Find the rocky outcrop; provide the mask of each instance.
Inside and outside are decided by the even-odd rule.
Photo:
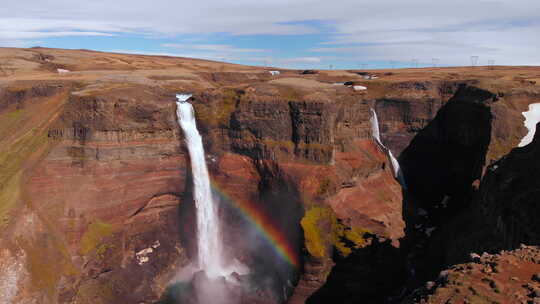
[[[470,256],[471,262],[459,264],[441,272],[436,280],[427,282],[424,287],[417,290],[402,303],[535,303],[540,301],[540,249],[536,246],[523,246],[513,251],[504,251],[494,254],[483,253],[482,256],[472,252]]]

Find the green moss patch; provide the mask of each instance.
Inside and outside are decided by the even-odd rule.
[[[19,239],[19,243],[24,250],[26,255],[26,267],[31,279],[31,288],[38,292],[45,293],[51,302],[54,302],[57,296],[58,289],[58,285],[62,277],[76,276],[78,272],[77,268],[73,265],[68,251],[64,243],[53,235],[48,233],[42,235],[35,239],[26,239],[28,240]]]
[[[0,229],[4,229],[11,219],[11,213],[21,200],[23,193],[21,188],[24,183],[24,173],[26,169],[30,168],[40,160],[42,156],[46,154],[50,146],[47,135],[47,127],[66,99],[66,95],[58,95],[41,102],[36,102],[32,110],[28,109],[8,109],[0,114]]]
[[[294,152],[294,143],[291,141],[277,141],[272,139],[266,138],[265,137],[262,141],[265,146],[270,149],[281,149],[290,153]]]
[[[81,239],[80,246],[80,253],[84,255],[89,254],[93,249],[98,249],[98,253],[101,252],[105,252],[108,248],[102,247],[102,243],[105,238],[112,235],[114,231],[112,225],[101,221],[100,220],[96,220],[88,226],[86,231],[83,235]]]
[[[329,237],[333,223],[333,215],[329,209],[330,208],[318,207],[314,207],[307,211],[301,221],[301,225],[304,231],[305,245],[308,251],[313,257],[322,258],[327,257],[329,253],[329,244],[330,242]]]
[[[365,236],[371,232],[366,229],[356,227],[350,228],[338,223],[337,228],[335,232],[334,239],[334,245],[340,254],[345,257],[352,253],[353,249],[359,249],[365,246],[366,242]]]
[[[0,140],[12,134],[19,129],[22,122],[25,116],[25,111],[22,109],[13,109],[15,110],[8,111],[0,115]]]
[[[352,253],[352,250],[362,248],[366,243],[365,235],[370,231],[362,228],[354,227],[350,228],[340,223],[332,209],[325,206],[316,206],[307,211],[301,221],[301,225],[304,231],[305,245],[310,255],[317,258],[324,258],[329,257],[332,247],[334,247],[340,255],[345,257]]]
[[[3,228],[9,221],[9,211],[15,206],[21,195],[21,186],[23,167],[23,163],[29,160],[33,154],[42,150],[48,140],[44,131],[37,128],[34,128],[10,144],[7,149],[0,150],[0,228]]]
[[[4,227],[9,221],[9,214],[10,210],[14,207],[21,193],[19,192],[21,191],[19,186],[20,184],[22,173],[16,173],[8,179],[7,178],[1,186],[0,184],[0,227]]]

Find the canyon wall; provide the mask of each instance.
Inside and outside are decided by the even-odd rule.
[[[516,88],[506,92],[497,91],[492,88],[482,88],[463,84],[457,88],[456,93],[441,108],[434,119],[417,134],[400,156],[400,162],[403,168],[408,188],[404,197],[404,218],[407,224],[406,235],[403,243],[410,267],[415,272],[409,279],[409,284],[413,286],[436,278],[439,271],[454,264],[468,261],[470,252],[495,252],[502,249],[514,249],[521,243],[534,245],[538,242],[518,234],[512,242],[502,235],[514,233],[507,231],[500,231],[502,223],[496,210],[500,210],[496,203],[486,204],[486,197],[490,197],[505,188],[499,181],[493,182],[493,168],[518,151],[517,144],[527,131],[521,124],[520,112],[526,110],[525,104],[538,102],[538,94],[534,89],[527,94]],[[535,210],[523,205],[515,208],[532,216]],[[516,166],[509,170],[516,174],[520,171]]]
[[[518,88],[493,87],[474,80],[447,80],[374,82],[366,94],[320,82],[315,88],[268,82],[268,74],[248,84],[229,86],[250,75],[213,74],[201,75],[215,82],[213,89],[181,84],[156,85],[132,82],[90,83],[66,80],[45,82],[22,81],[4,84],[0,92],[0,165],[4,170],[0,178],[2,234],[0,255],[3,275],[10,278],[0,285],[0,291],[15,303],[162,303],[173,278],[195,255],[195,227],[189,157],[175,115],[175,93],[192,91],[198,126],[202,134],[212,181],[217,192],[232,205],[221,210],[230,231],[224,250],[250,264],[261,264],[264,269],[272,269],[274,259],[257,259],[266,247],[261,240],[248,234],[236,206],[251,206],[262,212],[278,227],[300,262],[294,270],[282,275],[289,303],[324,303],[330,300],[380,302],[400,289],[408,279],[409,253],[424,255],[441,267],[467,253],[456,250],[443,254],[435,248],[442,244],[461,244],[456,223],[486,217],[489,227],[497,227],[502,243],[511,247],[520,242],[535,242],[534,224],[505,217],[508,212],[521,216],[520,208],[498,206],[531,181],[518,182],[502,162],[526,163],[514,154],[534,154],[533,148],[525,147],[496,163],[515,146],[526,132],[520,112],[539,97],[530,87]],[[404,191],[394,178],[387,156],[371,138],[370,109],[374,108],[379,116],[382,140],[399,158],[411,189]],[[429,226],[437,228],[432,237],[424,238],[425,231],[413,228],[420,223],[419,207],[430,215]],[[514,201],[530,206],[533,192]],[[449,204],[452,213],[438,212],[441,201]],[[503,179],[509,188],[491,191]],[[418,252],[413,249],[420,241],[426,249]],[[475,248],[470,241],[463,248]],[[412,259],[418,270],[424,267]],[[461,216],[470,212],[472,219]]]

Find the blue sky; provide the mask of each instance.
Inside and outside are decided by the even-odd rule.
[[[435,63],[440,66],[470,65],[470,56],[479,56],[479,64],[487,64],[489,59],[500,65],[540,65],[540,1],[524,0],[481,1],[475,0],[408,0],[384,0],[374,1],[352,0],[327,1],[313,0],[239,0],[232,2],[213,0],[186,1],[160,0],[147,1],[123,0],[108,1],[46,0],[3,0],[0,16],[0,46],[30,47],[35,46],[151,54],[161,54],[209,59],[254,65],[268,65],[292,68],[368,68],[401,67],[430,66]]]

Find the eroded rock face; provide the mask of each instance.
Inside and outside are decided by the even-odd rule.
[[[272,288],[255,291],[244,303],[302,302],[325,303],[338,296],[340,301],[381,301],[405,282],[404,230],[402,189],[394,179],[386,155],[372,142],[368,111],[373,107],[379,115],[383,141],[397,155],[408,146],[413,153],[402,153],[410,174],[419,163],[431,163],[417,171],[431,179],[427,191],[423,180],[413,178],[412,193],[427,207],[435,199],[475,196],[471,183],[486,172],[486,187],[499,181],[483,165],[507,153],[527,130],[513,123],[532,100],[528,90],[499,91],[471,87],[471,81],[397,80],[369,83],[367,93],[329,85],[320,81],[350,81],[349,76],[305,75],[284,71],[285,78],[272,82],[267,71],[231,72],[204,72],[187,69],[188,63],[161,58],[159,64],[146,62],[142,57],[134,61],[135,67],[125,67],[126,61],[109,59],[118,73],[103,76],[86,63],[49,63],[66,55],[51,56],[39,53],[33,62],[47,65],[47,69],[70,68],[70,79],[53,83],[45,82],[8,84],[13,90],[0,92],[0,125],[18,125],[0,129],[0,163],[5,169],[0,177],[0,199],[9,198],[11,218],[0,208],[1,224],[8,218],[1,245],[2,271],[20,274],[0,285],[3,295],[24,303],[153,303],[164,299],[173,277],[195,257],[193,237],[195,229],[189,161],[175,117],[174,93],[192,91],[198,126],[202,134],[212,181],[223,204],[220,210],[229,230],[224,253],[272,274]],[[250,206],[262,212],[281,231],[299,260],[297,267],[279,268],[282,262],[265,239],[250,230],[250,219],[239,211],[239,206]],[[501,216],[499,227],[505,244],[515,244],[519,238],[534,240],[533,234],[510,218]],[[519,210],[494,208],[500,197],[510,199],[510,194],[487,195],[485,213],[492,217]],[[268,291],[277,286],[279,297],[271,298]],[[415,205],[405,205],[405,212],[416,212]],[[512,189],[520,187],[503,175]],[[7,155],[2,147],[15,142]],[[36,114],[25,116],[30,105]],[[153,67],[141,75],[137,69]],[[21,142],[32,149],[18,149]],[[444,233],[434,229],[435,238]],[[122,70],[134,71],[128,76]]]
[[[51,302],[106,303],[113,301],[148,301],[157,299],[174,272],[173,268],[187,262],[187,255],[180,242],[178,215],[184,189],[186,158],[180,150],[180,140],[170,140],[179,136],[174,124],[174,118],[169,111],[175,109],[168,103],[159,103],[160,92],[149,93],[132,89],[118,92],[114,95],[82,96],[72,95],[66,103],[62,113],[48,131],[48,138],[54,145],[45,158],[32,171],[24,188],[28,199],[32,204],[32,213],[38,214],[47,224],[35,232],[56,239],[55,243],[40,246],[28,245],[27,253],[45,246],[49,247],[52,269],[62,263],[68,263],[57,275],[46,279],[49,284],[56,284],[56,290],[49,295]],[[45,270],[32,268],[28,271],[31,277],[42,277]],[[54,261],[57,255],[68,257],[68,262]],[[147,254],[139,254],[146,250]]]
[[[26,211],[33,218],[40,219],[40,224],[23,229],[21,224],[14,224],[24,241],[10,257],[19,253],[29,255],[32,260],[21,264],[29,271],[23,275],[29,287],[37,280],[45,280],[47,284],[35,289],[23,287],[25,298],[44,302],[79,303],[109,303],[117,301],[156,301],[161,297],[178,268],[184,266],[193,255],[194,216],[189,203],[191,194],[189,162],[175,118],[173,92],[141,86],[101,91],[73,91],[65,100],[64,106],[45,133],[51,148],[29,174],[24,190],[32,207]],[[399,214],[400,210],[399,187],[392,179],[383,154],[377,150],[363,129],[367,124],[367,105],[346,100],[299,100],[284,102],[278,98],[272,105],[239,91],[195,95],[198,124],[204,135],[211,175],[215,184],[232,203],[253,204],[264,211],[289,238],[300,261],[303,233],[299,224],[304,212],[312,204],[333,205],[338,216],[347,227],[360,226],[367,231],[395,240],[400,236]],[[363,215],[363,207],[348,191],[358,194],[375,185],[383,192],[388,183],[392,194],[382,209]],[[259,240],[241,237],[243,224],[229,226],[236,233],[226,242],[229,253],[254,264],[257,260],[257,253],[245,253]],[[305,298],[322,285],[328,273],[328,268],[312,273],[320,282],[306,289],[300,299]],[[45,269],[33,267],[38,248],[45,248],[49,263]],[[289,286],[287,293],[291,294],[296,274],[283,276],[281,284]],[[235,222],[236,210],[223,211]],[[216,106],[226,106],[223,113],[213,113]],[[331,255],[327,255],[324,264],[331,267]],[[356,209],[353,217],[345,211]],[[333,245],[330,241],[326,250],[332,251]],[[369,182],[364,182],[365,178],[372,175]],[[52,269],[60,269],[53,276]]]
[[[408,145],[417,132],[423,129],[433,119],[440,108],[448,99],[455,92],[455,88],[451,87],[446,90],[441,89],[449,85],[446,83],[420,82],[404,82],[392,86],[388,89],[388,93],[385,97],[376,99],[374,103],[374,108],[379,117],[381,126],[380,126],[383,143],[393,151],[395,155],[399,155]]]

